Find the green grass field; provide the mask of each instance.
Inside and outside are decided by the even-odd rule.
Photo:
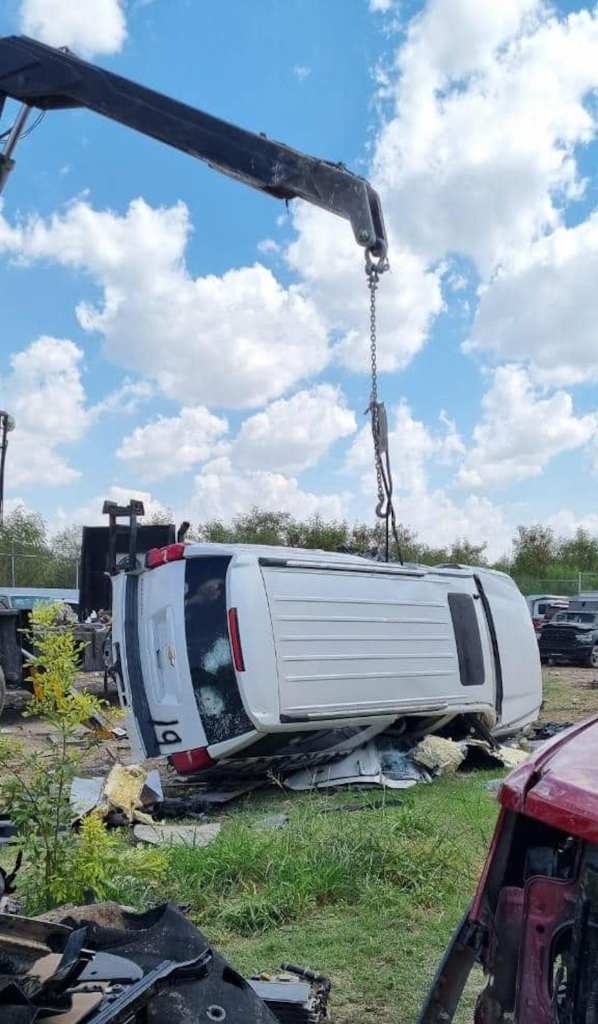
[[[497,804],[485,786],[496,773],[479,772],[396,793],[358,792],[288,796],[279,790],[256,796],[222,818],[222,833],[206,848],[174,847],[158,851],[126,847],[122,839],[115,851],[114,898],[140,907],[168,898],[185,905],[195,921],[241,971],[276,970],[283,959],[316,969],[332,977],[334,1020],[339,1024],[373,1021],[413,1024],[437,963],[454,928],[471,899],[496,818]],[[260,819],[273,810],[288,813],[288,823],[281,829],[255,828]],[[340,804],[361,807],[355,812],[331,810]]]
[[[314,895],[301,913],[291,919],[245,935],[225,920],[211,934],[226,954],[244,971],[276,967],[282,959],[319,969],[333,978],[333,1011],[336,1024],[352,1024],[356,1021],[412,1024],[449,937],[471,899],[496,817],[497,805],[484,786],[493,773],[476,773],[475,777],[463,775],[402,793],[402,804],[353,813],[321,815],[326,798],[316,796],[292,805],[285,843],[295,848],[316,842],[312,855]],[[354,802],[367,805],[372,796],[356,793],[349,798]],[[332,884],[322,887],[320,861]],[[347,794],[334,796],[333,803],[348,803]],[[306,872],[302,882],[309,891],[309,876]],[[244,898],[251,898],[251,884]]]

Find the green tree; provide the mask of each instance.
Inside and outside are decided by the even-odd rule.
[[[457,540],[452,544],[449,555],[449,561],[454,563],[466,565],[481,566],[487,565],[487,558],[485,552],[487,543],[476,545],[464,538]]]
[[[570,566],[577,572],[581,571],[592,572],[598,571],[598,538],[591,536],[588,531],[579,527],[574,538],[560,541],[558,545],[558,557],[564,566]]]
[[[288,522],[286,532],[286,542],[289,546],[323,550],[336,551],[340,548],[348,546],[350,541],[350,532],[345,521],[325,521],[321,516],[316,514],[306,521],[302,522],[292,519]]]
[[[78,564],[81,552],[82,530],[81,525],[74,524],[63,529],[52,537],[49,545],[51,558],[49,562],[44,586],[71,588],[76,587],[78,579]]]
[[[518,526],[513,542],[514,555],[513,562],[513,569],[517,574],[533,576],[540,576],[545,575],[551,564],[555,562],[557,558],[558,545],[552,529],[541,524],[535,524],[531,526]]]
[[[202,540],[216,542],[275,545],[279,546],[288,544],[288,532],[292,519],[289,513],[279,512],[270,512],[254,507],[248,512],[234,517],[231,526],[227,528],[220,520],[215,520],[199,525],[198,534]]]
[[[22,506],[18,506],[5,517],[0,533],[0,579],[5,586],[45,586],[51,562],[51,555],[48,548],[46,529],[43,519],[38,513],[32,512]]]

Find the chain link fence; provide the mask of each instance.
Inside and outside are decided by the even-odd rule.
[[[79,589],[79,559],[57,555],[44,548],[26,550],[21,546],[16,546],[0,551],[0,587],[49,587]]]
[[[598,572],[580,572],[575,575],[561,578],[555,577],[541,577],[513,574],[515,581],[524,595],[539,594],[537,595],[548,594],[568,596],[573,596],[581,592],[598,591]]]

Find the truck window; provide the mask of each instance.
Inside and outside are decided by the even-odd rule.
[[[476,686],[483,685],[485,677],[483,654],[475,606],[472,597],[466,594],[450,593],[448,597],[449,608],[453,625],[457,650],[461,682],[463,686]]]
[[[186,559],[185,573],[185,624],[188,658],[195,697],[209,745],[224,741],[251,731],[253,727],[243,707],[234,669],[228,631],[226,601],[226,575],[230,561],[229,557],[212,556]]]

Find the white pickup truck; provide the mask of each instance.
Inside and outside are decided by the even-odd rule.
[[[150,550],[138,570],[118,573],[113,577],[113,663],[133,752],[141,758],[167,754],[179,772],[195,772],[225,758],[228,762],[322,749],[339,741],[358,744],[404,716],[425,716],[430,730],[461,714],[477,714],[496,735],[505,735],[535,720],[541,701],[541,674],[537,645],[525,600],[509,576],[491,570],[457,566],[431,567],[378,563],[358,556],[275,547],[197,543]]]

